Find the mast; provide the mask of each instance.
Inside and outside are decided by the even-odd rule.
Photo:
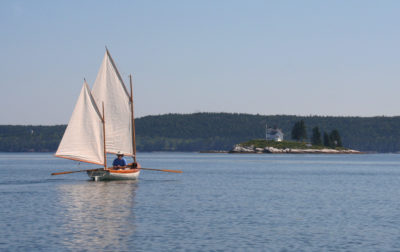
[[[130,90],[131,96],[130,94],[131,110],[131,117],[132,123],[131,121],[132,129],[132,147],[134,163],[136,163],[136,150],[135,133],[135,127],[134,114],[133,97],[132,79],[132,75],[130,75]]]
[[[103,130],[103,137],[104,153],[104,167],[106,170],[107,166],[107,159],[106,154],[107,156],[106,149],[106,143],[105,126],[105,117],[104,102],[102,102],[102,110],[103,116],[102,114]]]

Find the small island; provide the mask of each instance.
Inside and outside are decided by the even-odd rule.
[[[279,153],[298,154],[361,154],[362,152],[342,147],[342,141],[338,130],[334,129],[328,135],[328,132],[323,132],[323,141],[321,137],[322,135],[317,125],[312,130],[312,134],[310,143],[307,142],[307,133],[305,124],[302,119],[294,124],[291,134],[291,138],[296,141],[284,141],[284,135],[281,129],[276,127],[270,128],[266,125],[266,136],[265,140],[261,139],[248,141],[243,143],[237,144],[228,153],[271,153],[275,154]]]
[[[258,140],[253,140],[238,144],[235,145],[228,153],[249,153],[260,154],[264,153],[281,154],[287,153],[288,154],[361,154],[362,152],[355,150],[349,149],[342,147],[335,147],[335,148],[319,145],[313,145],[309,143],[302,142],[286,141],[281,141],[265,140],[262,139]]]

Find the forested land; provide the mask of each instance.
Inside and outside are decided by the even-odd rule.
[[[36,126],[28,125],[24,126],[20,125],[0,125],[0,152],[51,152],[56,150],[64,132],[67,125],[43,126]]]
[[[229,150],[235,144],[254,139],[265,139],[265,125],[282,129],[286,140],[291,140],[291,134],[294,124],[303,119],[308,136],[311,138],[313,128],[318,127],[321,134],[337,130],[340,134],[343,147],[369,152],[400,152],[400,117],[348,117],[275,115],[271,116],[244,114],[220,113],[195,113],[193,114],[170,114],[154,116],[148,116],[136,119],[136,125],[137,147],[138,151],[190,151]],[[47,126],[28,126],[0,125],[0,151],[4,152],[35,151],[55,151],[66,127],[65,125]],[[312,141],[309,139],[302,139],[308,141]]]

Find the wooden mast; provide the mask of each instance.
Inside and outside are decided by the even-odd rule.
[[[102,109],[103,117],[102,115],[103,129],[103,137],[104,153],[104,167],[106,170],[107,166],[107,158],[106,154],[107,156],[106,149],[106,143],[105,126],[105,117],[104,102],[102,102]]]
[[[132,75],[130,75],[130,90],[131,96],[130,94],[131,110],[131,116],[132,124],[131,122],[132,128],[132,139],[133,155],[134,163],[136,163],[136,150],[135,133],[135,127],[134,114],[133,97],[132,79]]]

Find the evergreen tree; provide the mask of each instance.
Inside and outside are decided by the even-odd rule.
[[[304,141],[302,140],[307,139],[307,134],[305,124],[303,120],[296,122],[292,129],[291,135],[292,139],[299,141]]]
[[[322,145],[321,134],[318,127],[314,127],[312,130],[312,136],[311,141],[312,145]]]
[[[340,135],[338,131],[339,130],[333,129],[335,130],[332,130],[329,136],[331,143],[332,147],[342,147],[342,143]]]
[[[299,139],[298,134],[299,122],[296,122],[293,127],[291,133],[291,139],[296,140],[298,140]]]
[[[329,136],[328,133],[324,132],[323,139],[323,145],[327,147],[331,147],[331,141]]]

